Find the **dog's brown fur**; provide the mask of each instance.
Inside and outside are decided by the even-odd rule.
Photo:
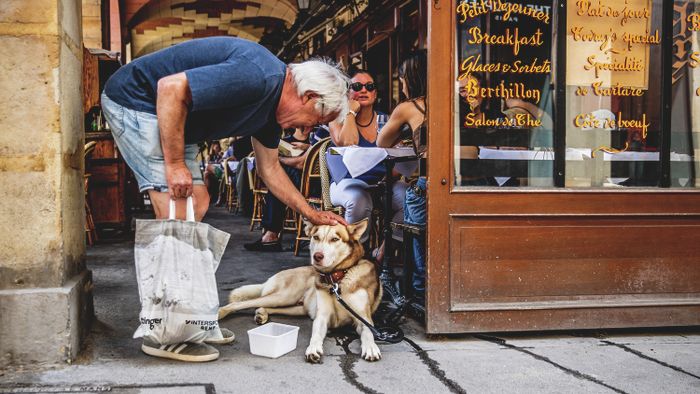
[[[311,265],[282,271],[274,275],[263,284],[249,285],[233,290],[229,297],[229,304],[219,309],[219,319],[231,313],[256,306],[255,322],[262,325],[267,322],[270,314],[278,314],[298,316],[307,315],[314,320],[310,343],[306,351],[306,360],[315,363],[320,362],[323,354],[323,342],[329,328],[334,328],[353,323],[361,338],[362,356],[365,360],[374,361],[381,359],[381,354],[370,330],[343,307],[329,291],[330,286],[321,281],[320,273],[329,273],[340,270],[348,270],[339,285],[342,299],[364,319],[372,325],[372,315],[378,307],[382,297],[382,289],[378,282],[374,264],[363,258],[364,252],[359,240],[369,222],[366,220],[352,225],[316,226],[306,223],[305,230],[310,239]]]

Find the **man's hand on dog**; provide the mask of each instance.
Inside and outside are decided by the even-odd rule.
[[[341,224],[347,226],[346,221],[340,216],[328,211],[319,211],[313,210],[305,215],[308,221],[315,225],[334,225]]]

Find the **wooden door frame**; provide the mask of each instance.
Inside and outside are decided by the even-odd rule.
[[[450,213],[444,198],[450,191],[453,178],[450,174],[451,170],[452,153],[450,147],[454,146],[453,127],[453,95],[445,94],[444,87],[453,85],[455,57],[453,46],[455,41],[455,21],[453,15],[454,0],[449,1],[428,1],[427,8],[428,29],[426,46],[428,59],[427,66],[427,78],[428,138],[427,183],[428,197],[427,201],[426,274],[426,328],[428,332],[436,332],[441,325],[441,321],[448,318],[442,311],[448,311],[449,295],[448,279],[449,273],[449,227],[445,225],[434,225],[435,220],[430,218],[448,218]],[[429,286],[429,282],[438,280],[446,286]],[[443,160],[429,159],[439,157]]]

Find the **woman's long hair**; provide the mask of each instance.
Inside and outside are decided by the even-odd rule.
[[[427,90],[427,58],[425,50],[420,50],[415,52],[402,62],[398,71],[399,77],[403,78],[407,86],[409,99],[426,96]]]

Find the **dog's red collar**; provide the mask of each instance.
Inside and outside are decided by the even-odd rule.
[[[321,282],[325,284],[332,285],[335,283],[339,283],[345,276],[348,270],[346,269],[344,270],[337,270],[330,273],[319,273]]]

